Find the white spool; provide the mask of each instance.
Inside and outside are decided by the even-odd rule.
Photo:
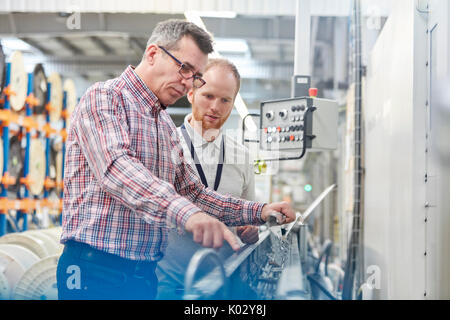
[[[50,118],[50,122],[54,123],[60,120],[61,116],[62,109],[63,95],[62,81],[60,76],[58,73],[54,72],[46,79],[51,85],[50,101],[51,105],[51,109],[49,113]]]
[[[23,234],[34,236],[38,238],[42,241],[45,248],[49,255],[61,254],[60,253],[61,249],[51,236],[48,235],[43,232],[43,230],[31,230],[29,231],[23,232]]]
[[[27,88],[28,78],[25,70],[22,53],[19,51],[15,51],[11,56],[10,62],[11,64],[10,80],[11,90],[16,93],[9,97],[11,109],[15,111],[20,111],[24,108],[27,92]]]
[[[62,250],[64,246],[60,243],[60,240],[62,231],[62,227],[53,227],[55,228],[44,229],[40,231],[51,237],[56,244],[60,247],[60,250]]]
[[[39,257],[27,249],[18,245],[8,244],[0,244],[0,300],[5,299],[11,299],[11,289],[14,288],[27,269],[35,263],[39,261]]]
[[[56,272],[59,255],[53,255],[41,260],[30,267],[23,275],[15,287],[12,298],[16,300],[57,300]]]
[[[45,178],[45,149],[42,143],[39,139],[32,139],[30,145],[30,158],[33,161],[30,161],[29,174],[31,181],[32,179],[32,183],[30,186],[30,193],[33,195],[39,195],[43,191]]]
[[[34,235],[21,233],[10,233],[0,237],[0,244],[14,244],[19,245],[28,249],[38,256],[40,258],[46,258],[49,254],[46,248],[45,244],[41,239]]]

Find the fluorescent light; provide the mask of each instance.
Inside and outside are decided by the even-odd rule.
[[[199,14],[202,17],[222,18],[224,18],[231,19],[236,18],[237,15],[236,12],[232,11],[200,11]]]
[[[0,40],[3,47],[4,48],[13,51],[28,51],[34,49],[29,44],[19,39],[15,38],[5,38]]]
[[[223,18],[230,19],[236,18],[237,15],[236,12],[232,11],[189,11],[185,12],[185,14],[186,16],[186,13],[191,14],[191,13],[196,15],[200,17],[219,18]]]
[[[214,47],[216,51],[220,52],[233,53],[245,53],[249,52],[249,47],[246,41],[242,39],[224,39],[216,38]]]

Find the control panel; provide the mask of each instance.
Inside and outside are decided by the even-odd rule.
[[[261,131],[260,138],[260,148],[264,150],[275,151],[294,151],[302,149],[316,149],[320,150],[333,149],[337,148],[337,135],[338,107],[335,101],[310,97],[301,97],[295,98],[262,102],[261,106],[260,127]]]

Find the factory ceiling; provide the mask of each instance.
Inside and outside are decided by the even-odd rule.
[[[294,64],[295,20],[295,0],[273,1],[181,1],[177,0],[161,1],[140,1],[130,0],[126,2],[108,1],[78,1],[76,6],[73,1],[33,1],[33,5],[16,0],[12,1],[8,0],[0,3],[0,39],[15,38],[22,40],[29,47],[22,51],[28,52],[37,59],[27,59],[32,63],[44,62],[47,71],[57,71],[73,77],[81,77],[87,82],[103,80],[120,74],[126,65],[138,63],[142,56],[148,38],[157,23],[170,18],[184,18],[184,12],[188,10],[209,10],[213,12],[232,12],[233,18],[206,16],[202,17],[206,27],[213,35],[216,41],[216,47],[220,54],[231,59],[240,70],[243,80],[243,88],[248,88],[247,96],[243,92],[243,97],[252,100],[251,91],[257,92],[255,99],[260,98],[262,93],[281,87],[286,88],[279,93],[286,96],[289,90]],[[335,0],[311,1],[311,12],[312,18],[311,37],[313,52],[311,58],[312,70],[319,70],[319,74],[314,75],[315,81],[330,85],[333,81],[334,60],[325,58],[337,50],[346,50],[347,43],[345,27],[348,22],[348,13],[350,9],[350,1],[342,1],[338,7]],[[342,26],[345,34],[336,39],[335,30],[338,24]]]

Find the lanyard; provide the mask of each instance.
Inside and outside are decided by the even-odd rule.
[[[199,174],[201,180],[204,186],[208,188],[208,184],[203,170],[195,151],[194,146],[190,138],[184,123],[181,125],[181,130],[187,145],[190,146],[190,153]],[[217,168],[215,181],[214,186],[214,191],[217,191],[220,183],[225,155],[225,144],[223,134],[222,136],[222,140],[219,158],[220,159]]]

